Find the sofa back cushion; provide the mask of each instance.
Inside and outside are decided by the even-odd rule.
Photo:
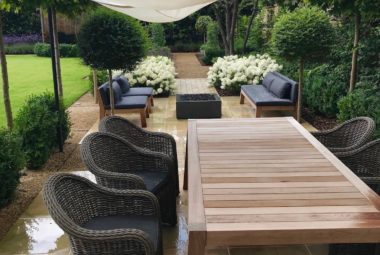
[[[273,72],[276,76],[280,78],[284,81],[288,82],[290,84],[289,97],[287,99],[291,100],[294,103],[296,103],[298,99],[298,83],[295,81],[277,72]]]
[[[109,106],[110,104],[108,92],[108,84],[107,82],[103,84],[98,88],[100,96],[104,105],[105,106]]]
[[[262,84],[269,92],[270,88],[270,87],[273,81],[276,77],[274,73],[270,72],[266,74],[263,80]]]
[[[121,75],[117,77],[116,76],[115,81],[119,84],[122,94],[126,93],[130,90],[130,86],[129,81],[125,76]]]
[[[109,86],[107,81],[106,83],[105,83],[99,87],[99,92],[104,106],[108,106],[110,105],[110,101]],[[122,99],[122,94],[121,89],[119,85],[115,80],[112,84],[114,96],[114,104]]]
[[[118,82],[114,81],[113,81],[112,85],[114,97],[114,103],[115,103],[121,100],[122,98],[122,92]],[[109,93],[109,88],[108,91]]]
[[[290,97],[290,93],[291,87],[290,83],[285,80],[284,80],[279,77],[278,77],[272,81],[269,91],[273,94],[279,98],[284,99],[289,99]]]

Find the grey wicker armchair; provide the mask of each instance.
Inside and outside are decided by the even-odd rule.
[[[349,168],[369,186],[380,195],[380,139],[377,139],[353,151],[336,153],[335,155]]]
[[[162,238],[159,207],[157,199],[153,194],[147,191],[139,190],[114,190],[102,187],[82,177],[70,174],[57,174],[50,177],[44,186],[43,193],[45,203],[51,216],[58,225],[68,234],[73,254],[77,254],[136,255],[163,255]]]
[[[313,135],[333,153],[349,151],[356,149],[363,145],[372,139],[373,134],[375,129],[375,125],[374,121],[370,118],[366,117],[358,117],[345,122],[332,129],[323,131],[312,132]]]
[[[176,225],[177,221],[176,206],[176,188],[175,184],[176,178],[172,159],[161,153],[145,150],[136,146],[124,139],[114,134],[97,132],[84,137],[81,147],[81,153],[83,161],[87,167],[95,176],[98,184],[106,187],[118,189],[146,189],[156,195],[159,201],[161,212],[162,222],[171,225]]]
[[[177,157],[176,143],[174,138],[170,135],[166,133],[160,132],[153,132],[147,131],[137,126],[128,120],[124,118],[117,116],[110,116],[102,119],[99,125],[99,131],[101,132],[112,133],[121,137],[127,140],[138,147],[161,153],[162,153],[170,157],[173,161],[175,166],[176,178],[176,184],[177,194],[179,194],[178,160]]]

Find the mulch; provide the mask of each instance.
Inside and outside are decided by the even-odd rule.
[[[308,122],[313,126],[319,130],[325,130],[330,129],[339,124],[337,118],[330,118],[314,113],[309,109],[305,107],[302,110],[302,118]]]

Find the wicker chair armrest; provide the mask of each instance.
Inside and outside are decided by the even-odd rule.
[[[353,148],[353,149],[342,151],[340,151],[334,152],[334,155],[339,158],[342,159],[351,157],[358,156],[362,153],[363,153],[369,148],[379,143],[380,143],[380,139],[379,139],[372,141],[358,148],[354,147]],[[349,148],[351,148],[350,146]]]
[[[174,138],[170,135],[165,133],[159,132],[152,132],[146,131],[148,136],[146,140],[147,144],[147,148],[153,151],[161,152],[172,156],[176,155],[176,143]]]
[[[141,148],[137,148],[138,151],[140,155],[144,160],[145,161],[150,162],[154,162],[159,165],[161,166],[155,170],[169,171],[173,171],[174,167],[175,169],[174,163],[172,158],[160,152],[150,151],[152,150]]]

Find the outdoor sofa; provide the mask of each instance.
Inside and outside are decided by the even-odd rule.
[[[289,111],[293,112],[293,115],[296,116],[297,109],[298,89],[298,83],[277,72],[269,72],[263,79],[262,85],[245,85],[241,86],[240,100],[240,104],[244,104],[245,97],[249,101],[256,110],[256,117],[260,117],[263,111]]]
[[[129,92],[123,93],[120,84],[115,80],[112,84],[113,91],[114,97],[114,109],[115,113],[128,113],[135,112],[140,113],[142,127],[147,127],[146,118],[149,118],[149,114],[151,105],[150,96],[144,95],[125,95]],[[110,104],[109,91],[109,86],[108,82],[102,85],[98,88],[99,96],[100,118],[101,119],[107,115],[108,115],[111,110]]]

